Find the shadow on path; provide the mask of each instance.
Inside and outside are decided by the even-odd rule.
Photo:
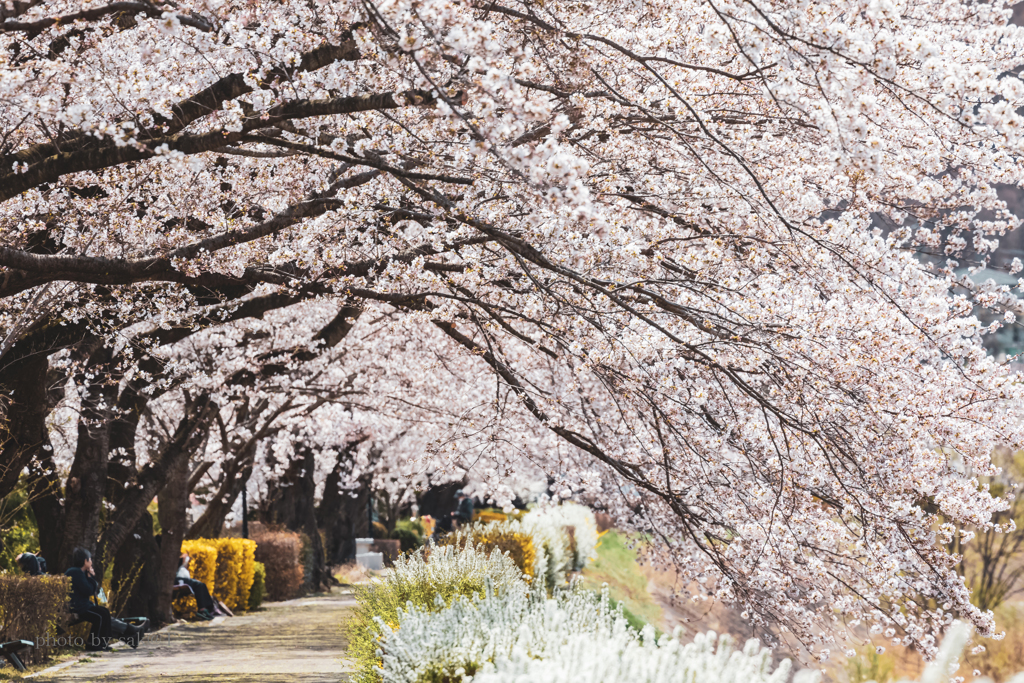
[[[41,674],[34,679],[48,683],[81,682],[165,681],[169,683],[229,683],[248,681],[268,683],[336,683],[347,679],[350,668],[342,660],[347,645],[341,628],[346,615],[356,603],[350,594],[336,592],[329,595],[266,604],[261,611],[232,618],[218,618],[211,622],[182,623],[146,636],[136,651],[126,647],[110,653],[101,653],[50,674]]]

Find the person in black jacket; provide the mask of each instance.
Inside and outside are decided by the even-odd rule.
[[[112,617],[106,608],[95,603],[93,599],[100,591],[100,586],[95,576],[89,551],[82,548],[76,548],[73,553],[72,566],[64,573],[72,579],[70,606],[70,610],[79,620],[91,622],[92,627],[86,649],[90,651],[101,650],[109,650],[109,641],[113,635],[128,644],[134,649],[138,646],[148,625],[148,620],[143,619],[138,623],[129,623]],[[45,563],[41,566],[45,572]]]
[[[93,599],[100,592],[100,584],[95,577],[92,565],[91,553],[83,548],[75,548],[72,557],[72,565],[65,573],[71,580],[70,610],[80,620],[88,622],[92,625],[86,647],[87,651],[108,650],[111,633],[111,616],[109,610],[95,603]]]
[[[439,518],[432,535],[431,540],[436,543],[444,534],[452,532],[459,526],[472,524],[474,514],[474,508],[473,499],[468,496],[463,490],[459,489],[455,494],[455,498],[457,502],[457,506],[455,510]]]
[[[16,557],[16,561],[20,568],[27,574],[31,576],[37,576],[44,575],[47,571],[45,559],[38,555],[28,552],[23,552]]]
[[[466,525],[472,523],[474,514],[474,508],[473,501],[461,488],[456,494],[456,498],[458,502],[457,509],[452,513],[453,519],[457,522],[459,526]]]

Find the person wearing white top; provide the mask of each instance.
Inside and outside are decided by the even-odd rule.
[[[188,568],[191,558],[187,553],[182,553],[179,559],[179,566],[176,575],[176,585],[187,585],[192,591],[198,607],[198,614],[201,619],[210,620],[217,611],[216,606],[207,586],[202,582],[191,578],[190,572]]]

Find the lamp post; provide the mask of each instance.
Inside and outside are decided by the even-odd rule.
[[[368,537],[373,537],[373,496],[372,490],[368,498]]]
[[[248,525],[247,502],[247,487],[243,487],[242,496],[242,538],[249,539]]]

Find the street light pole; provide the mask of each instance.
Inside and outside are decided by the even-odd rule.
[[[247,494],[246,487],[243,487],[242,496],[242,538],[249,539],[247,506]]]
[[[373,538],[373,496],[372,491],[368,499],[368,537]]]

